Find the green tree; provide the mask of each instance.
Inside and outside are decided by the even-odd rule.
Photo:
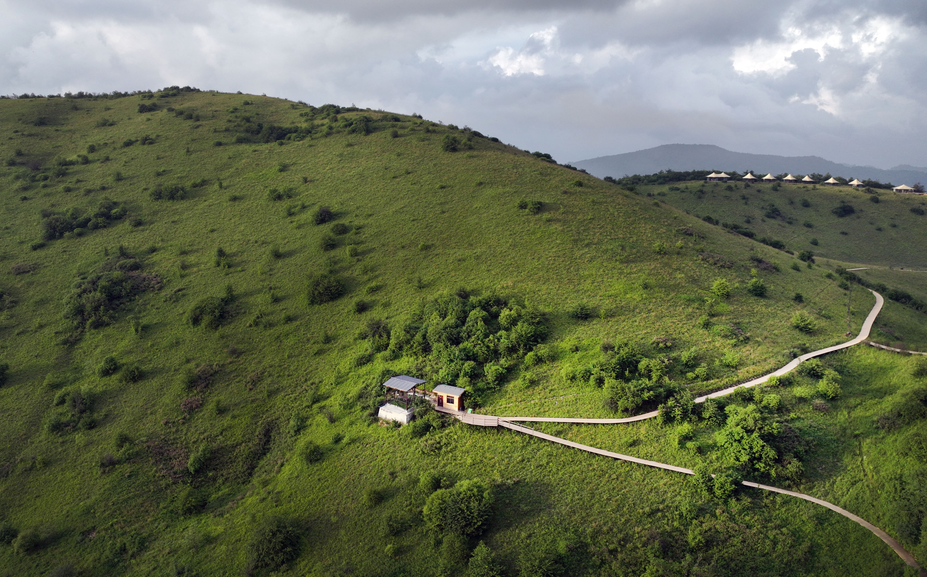
[[[492,550],[482,541],[480,541],[473,552],[468,565],[467,577],[502,577],[502,569],[496,560]]]
[[[480,480],[463,480],[450,489],[440,489],[431,494],[426,501],[423,511],[423,516],[427,524],[432,528],[439,531],[469,537],[480,534],[489,518],[494,499],[490,486]]]

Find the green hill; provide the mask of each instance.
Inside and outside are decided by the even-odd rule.
[[[471,130],[397,114],[175,88],[152,93],[0,100],[0,211],[0,362],[5,365],[0,404],[0,575],[268,574],[277,569],[308,575],[461,574],[482,539],[507,575],[677,574],[682,566],[705,574],[757,574],[757,567],[778,567],[773,574],[844,574],[850,572],[901,574],[903,564],[872,535],[808,505],[752,494],[708,498],[681,477],[581,455],[502,432],[474,430],[431,414],[402,429],[377,425],[374,412],[386,377],[402,373],[467,388],[470,405],[489,413],[596,417],[647,410],[763,374],[800,353],[844,340],[848,319],[855,332],[875,299],[836,274],[841,263],[809,263],[634,192],[626,191]],[[776,459],[735,466],[714,434],[724,426],[723,403],[707,413],[619,428],[574,427],[568,434],[618,450],[693,467],[699,465],[840,495],[845,471],[834,464],[858,448],[844,437],[848,410],[866,393],[859,366],[912,363],[869,350],[829,360],[844,376],[845,398],[823,401],[815,374],[800,376],[792,387],[732,401],[763,409]],[[473,531],[435,524],[424,503],[484,495],[496,505]],[[920,542],[918,522],[893,509],[877,520],[913,550]],[[892,443],[918,425],[900,418],[895,430],[859,425],[861,440]],[[916,318],[897,312],[882,324],[888,331],[918,335]],[[914,215],[886,196],[883,204],[902,231],[914,226]],[[846,258],[838,245],[818,222],[823,257]],[[912,484],[898,483],[897,493],[920,504]],[[890,411],[879,396],[867,411]]]

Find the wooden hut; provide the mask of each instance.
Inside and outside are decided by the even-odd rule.
[[[417,394],[416,389],[427,381],[404,375],[397,375],[384,382],[386,402],[378,411],[378,417],[383,420],[396,421],[407,425],[412,419],[414,411],[412,407],[412,401]]]
[[[466,390],[462,388],[444,384],[442,384],[435,387],[432,394],[436,407],[456,411],[464,411],[463,395],[465,394]]]

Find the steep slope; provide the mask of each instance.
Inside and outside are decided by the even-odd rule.
[[[631,401],[650,409],[682,387],[698,393],[745,380],[805,350],[841,341],[846,328],[846,294],[836,279],[789,269],[792,257],[639,195],[553,164],[472,131],[389,113],[172,88],[153,93],[100,97],[0,100],[2,203],[0,361],[8,365],[0,397],[0,522],[20,532],[12,547],[0,546],[0,564],[13,574],[43,574],[69,566],[81,575],[267,571],[256,528],[270,514],[289,518],[302,542],[288,564],[307,574],[423,574],[458,571],[462,563],[434,566],[434,530],[421,523],[420,475],[437,470],[450,480],[480,478],[494,485],[500,510],[483,533],[511,567],[541,563],[565,540],[603,549],[601,563],[647,569],[653,553],[634,533],[670,531],[669,511],[693,495],[683,482],[619,467],[599,476],[589,460],[428,419],[399,433],[370,419],[385,374],[406,373],[467,388],[472,403],[490,408],[536,403],[541,412],[577,411],[586,416],[610,415]],[[814,539],[815,525],[792,527],[771,503],[739,515]],[[605,537],[584,535],[582,518],[599,493],[609,504],[591,515],[608,526]],[[599,361],[616,349],[636,352],[618,380]],[[896,563],[860,534],[847,541],[879,565]],[[578,574],[598,572],[585,555],[563,553],[557,562]],[[750,531],[755,546],[731,561],[747,568],[773,537]],[[643,452],[664,451],[665,432],[643,430]],[[856,288],[850,322],[858,324],[873,302]],[[473,545],[445,538],[444,558],[466,557]],[[621,378],[641,396],[613,402]],[[615,512],[637,520],[637,529],[607,521]],[[720,534],[737,534],[737,523],[718,519]],[[524,542],[545,544],[523,561]],[[739,552],[723,547],[713,554],[722,562]],[[784,565],[803,566],[791,552],[782,552]],[[630,540],[634,546],[618,554],[614,544]],[[762,280],[763,296],[747,289]]]

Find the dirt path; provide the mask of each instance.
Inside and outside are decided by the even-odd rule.
[[[690,469],[612,452],[581,444],[534,430],[514,423],[521,422],[544,422],[590,424],[619,424],[635,422],[657,417],[658,410],[632,417],[613,419],[554,418],[542,417],[504,417],[455,412],[438,407],[439,411],[451,414],[466,424],[488,427],[501,427],[597,455],[688,475],[695,473]],[[871,291],[877,300],[864,322],[858,335],[849,341],[802,355],[776,371],[744,383],[696,398],[694,402],[701,403],[711,398],[728,395],[740,388],[754,387],[764,383],[774,376],[781,376],[793,370],[804,361],[864,342],[868,337],[876,318],[884,305],[884,298],[878,293]],[[892,548],[899,557],[909,566],[919,570],[920,577],[927,577],[927,571],[921,568],[913,556],[886,532],[852,513],[829,502],[804,494],[743,480],[743,486],[795,497],[827,508],[853,521],[871,532]]]

